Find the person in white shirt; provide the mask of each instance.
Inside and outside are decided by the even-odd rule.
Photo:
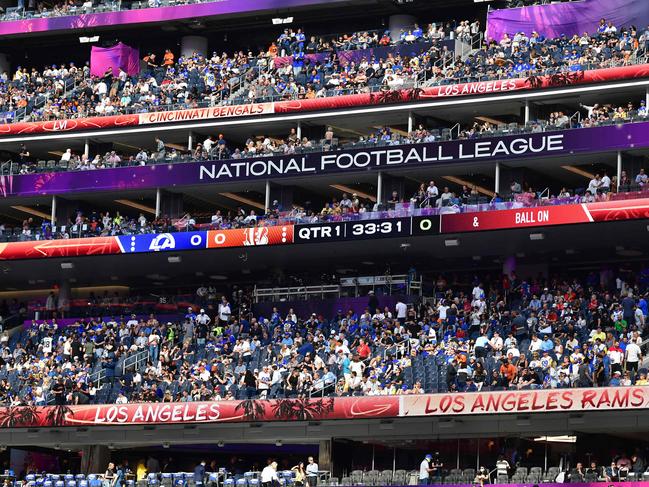
[[[218,313],[220,324],[221,326],[225,326],[228,322],[231,315],[231,309],[229,303],[224,295],[221,302],[218,307]]]
[[[208,154],[210,154],[210,152],[214,144],[214,139],[213,141],[212,136],[209,136],[203,143],[203,147],[205,151]]]
[[[604,174],[601,179],[600,183],[600,191],[606,193],[610,191],[611,181],[610,177],[605,173]]]
[[[423,460],[420,464],[419,470],[419,474],[418,478],[419,480],[418,485],[429,485],[430,474],[432,471],[431,465],[432,461],[432,455],[428,454]]]
[[[395,306],[397,320],[402,324],[405,323],[406,318],[407,314],[407,305],[400,300],[399,299]]]
[[[262,369],[257,376],[257,387],[261,399],[266,399],[270,388],[271,378],[268,366],[264,365]]]
[[[211,321],[211,318],[206,314],[204,309],[201,309],[195,320],[196,323],[199,324],[209,325]]]
[[[622,363],[624,355],[622,351],[619,347],[619,343],[615,341],[615,345],[608,350],[607,354],[608,354],[611,366],[611,373],[618,372],[622,372]]]
[[[626,370],[634,377],[637,372],[639,364],[642,360],[642,353],[640,348],[635,342],[629,342],[626,347],[625,357],[626,361]]]
[[[497,461],[496,464],[497,475],[499,478],[502,477],[508,477],[510,466],[509,462],[502,456],[500,456]]]
[[[283,376],[282,374],[284,370],[283,368],[279,368],[277,364],[272,364],[272,373],[270,387],[270,398],[276,398],[281,388],[282,384]]]
[[[130,330],[138,325],[138,321],[135,314],[131,314],[131,319],[127,321],[126,325]]]
[[[600,188],[602,184],[599,174],[596,174],[594,178],[590,180],[587,190],[594,196],[597,195],[598,191]]]
[[[429,205],[432,206],[436,203],[435,202],[439,195],[439,191],[434,181],[430,181],[429,185],[426,190],[427,197],[429,198]]]
[[[262,487],[273,487],[279,485],[279,479],[277,475],[277,462],[272,462],[262,470],[261,475],[261,483]]]
[[[315,487],[317,484],[319,468],[317,463],[315,462],[313,457],[309,455],[308,462],[306,468],[306,475],[307,487]]]
[[[485,297],[485,293],[483,288],[482,287],[482,283],[480,283],[474,287],[472,291],[472,295],[474,300],[484,299]]]

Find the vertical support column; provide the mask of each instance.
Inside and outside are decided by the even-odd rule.
[[[408,114],[408,134],[412,133],[414,129],[414,117],[411,111]]]
[[[161,189],[157,187],[156,192],[156,197],[155,218],[159,218],[161,213]]]
[[[480,467],[480,438],[478,438],[477,440],[477,444],[476,463],[476,472],[479,471]]]
[[[460,440],[458,437],[457,441],[457,445],[456,464],[456,468],[459,469],[460,469]]]
[[[617,165],[616,169],[617,183],[617,187],[616,191],[620,192],[619,191],[620,184],[621,180],[622,170],[622,153],[621,151],[617,151]]]
[[[190,131],[188,137],[188,144],[187,142],[188,151],[192,151],[194,148],[194,136],[193,132]]]
[[[526,125],[530,120],[530,104],[529,100],[525,100],[524,115],[524,121]]]
[[[89,157],[89,149],[90,151],[89,144],[89,140],[87,137],[84,141],[84,154],[88,159]]]
[[[271,200],[271,192],[270,181],[266,179],[265,190],[265,203],[264,214],[269,209]]]
[[[320,471],[332,471],[332,443],[331,438],[327,440],[320,440],[319,445],[318,466]]]
[[[511,276],[512,274],[516,269],[516,256],[509,256],[504,259],[503,264],[502,274],[504,275]]]
[[[645,102],[645,106],[649,107],[649,86],[646,87]]]
[[[51,224],[54,226],[56,223],[57,200],[56,195],[55,194],[52,196],[51,211]]]
[[[299,121],[297,122],[296,133],[298,141],[301,141],[302,137],[302,135],[301,122]]]
[[[101,445],[87,445],[82,448],[81,471],[86,474],[91,474],[104,471],[108,462],[110,459],[110,452],[107,446]]]
[[[377,181],[377,191],[376,195],[377,205],[381,205],[382,203],[383,191],[383,176],[381,171],[378,172]]]
[[[547,435],[545,439],[544,459],[544,471],[546,471],[547,473],[548,463],[548,446]]]
[[[495,173],[494,180],[495,178],[494,187],[494,192],[500,194],[500,166],[499,162],[496,162],[495,169]]]

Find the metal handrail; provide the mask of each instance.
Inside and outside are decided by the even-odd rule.
[[[325,294],[334,294],[340,297],[340,286],[336,285],[320,285],[318,286],[297,286],[289,287],[267,288],[255,288],[253,291],[253,296],[255,303],[259,303],[260,298],[291,297],[299,298],[306,297],[310,295],[320,295],[324,298]]]
[[[128,356],[124,361],[122,367],[122,374],[125,374],[128,369],[133,368],[134,371],[141,370],[143,366],[147,364],[149,359],[149,352],[147,348],[146,348],[132,355]]]
[[[87,382],[93,384],[97,387],[106,379],[107,375],[106,369],[104,368],[103,368],[89,375],[87,379]]]

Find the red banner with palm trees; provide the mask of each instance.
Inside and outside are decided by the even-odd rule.
[[[304,421],[338,419],[366,419],[399,416],[399,396],[375,396],[371,397],[311,398],[263,400],[127,404],[60,406],[19,406],[0,409],[0,427],[15,428],[21,427],[126,425],[141,424],[216,423],[230,423],[256,421]]]

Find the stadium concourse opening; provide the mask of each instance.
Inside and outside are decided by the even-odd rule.
[[[360,484],[364,475],[366,484],[375,473],[383,478],[381,485],[411,485],[417,483],[420,463],[431,454],[435,468],[430,483],[472,483],[483,468],[493,483],[555,482],[557,478],[569,481],[568,474],[580,464],[583,468],[604,478],[628,479],[644,472],[644,463],[638,463],[646,453],[649,443],[642,435],[575,434],[552,436],[521,435],[516,437],[477,438],[473,437],[444,440],[389,440],[378,438],[371,441],[356,441],[337,437],[323,444],[294,443],[287,439],[269,443],[226,443],[217,440],[203,444],[177,444],[172,442],[154,447],[138,447],[120,448],[111,444],[102,459],[106,464],[99,473],[111,463],[122,468],[126,479],[143,480],[151,473],[166,474],[192,473],[203,461],[212,485],[241,485],[240,479],[258,479],[261,471],[272,462],[277,462],[279,472],[288,472],[301,463],[307,464],[310,456],[319,464],[318,478],[321,482],[354,485]],[[2,467],[20,477],[45,471],[76,475],[82,471],[86,450],[27,447],[14,447],[2,452]],[[627,466],[626,472],[611,471],[611,462]],[[502,460],[508,461],[508,468],[499,468]],[[362,475],[350,483],[350,477]],[[540,476],[538,480],[534,477],[536,471]]]

